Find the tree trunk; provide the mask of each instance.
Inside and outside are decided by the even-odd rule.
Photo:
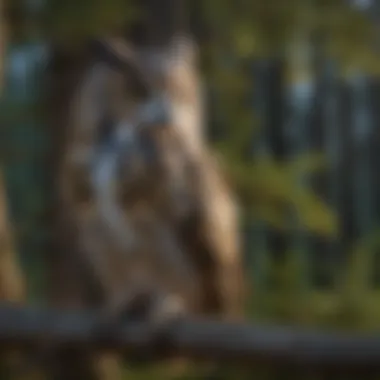
[[[284,92],[285,88],[284,73],[284,58],[272,58],[267,62],[263,78],[265,91],[264,94],[264,121],[263,130],[266,136],[271,154],[274,160],[278,162],[282,162],[287,159],[289,155],[285,132],[285,113]],[[286,258],[286,252],[289,248],[289,237],[283,232],[271,227],[268,232],[268,249],[270,253],[276,261],[283,262]]]
[[[13,302],[23,302],[25,297],[24,280],[19,266],[18,261],[13,245],[7,213],[7,205],[5,191],[5,187],[1,172],[0,173],[0,299]]]
[[[2,170],[0,167],[0,299],[12,302],[23,302],[25,297],[24,280],[19,266],[14,247],[11,234],[7,207],[6,192]],[[5,12],[5,0],[0,0],[0,96],[4,88],[5,64],[5,59],[7,43],[7,22]]]
[[[0,154],[0,251],[0,301],[18,304],[25,302],[26,294],[25,281],[16,252],[10,226],[8,211],[8,205],[6,193],[6,187],[3,174],[3,158]],[[0,98],[3,94],[5,79],[5,59],[8,40],[8,26],[5,9],[6,4],[5,0],[0,0]],[[9,378],[13,372],[13,368],[17,368],[22,365],[23,359],[18,353],[11,351],[2,354],[0,361],[0,378]]]
[[[7,204],[5,191],[5,187],[1,170],[0,173],[0,300],[15,303],[23,303],[25,300],[25,290],[24,279],[21,271],[13,244],[9,223],[7,209]],[[11,351],[4,354],[0,360],[0,377],[3,378],[2,374],[4,370],[4,378],[9,378],[12,368],[16,368],[22,363],[22,359],[18,354],[14,355],[14,352]]]

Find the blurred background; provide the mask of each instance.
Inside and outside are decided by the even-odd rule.
[[[380,327],[380,8],[380,2],[373,0],[195,0],[187,2],[186,14],[192,27],[192,32],[200,49],[200,67],[207,111],[207,134],[209,142],[223,158],[234,190],[239,196],[241,215],[241,230],[251,289],[249,317],[256,321],[326,327],[331,329],[374,330]],[[50,246],[49,211],[53,203],[48,157],[54,143],[54,126],[45,122],[43,76],[50,54],[49,46],[52,40],[59,41],[74,49],[79,41],[131,23],[138,14],[135,4],[127,0],[11,0],[1,0],[2,14],[0,38],[1,54],[0,69],[3,73],[0,118],[0,141],[1,167],[13,247],[2,269],[9,276],[24,277],[27,302],[43,304],[49,284],[47,271]],[[22,274],[9,267],[12,260],[21,262]],[[18,294],[12,287],[17,281],[10,280],[6,292]]]

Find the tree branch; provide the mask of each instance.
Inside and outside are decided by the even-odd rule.
[[[188,320],[173,322],[161,333],[151,325],[140,322],[128,322],[115,331],[109,331],[101,335],[95,333],[97,324],[96,314],[88,313],[67,313],[57,310],[45,310],[34,308],[21,308],[4,304],[0,308],[0,347],[5,348],[34,348],[42,342],[51,341],[64,347],[114,349],[127,353],[148,352],[156,357],[171,356],[177,354],[184,354],[199,359],[209,359],[253,365],[260,363],[266,363],[280,367],[299,369],[304,368],[316,368],[320,370],[337,370],[347,372],[353,370],[370,371],[380,371],[380,335],[366,335],[338,333],[330,333],[298,329],[291,327],[273,327],[243,324],[230,324],[216,321]]]

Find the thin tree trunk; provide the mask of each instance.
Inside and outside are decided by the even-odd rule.
[[[354,198],[354,192],[352,180],[352,172],[357,158],[354,151],[354,142],[352,138],[353,121],[352,90],[346,80],[342,80],[339,86],[338,110],[339,114],[338,126],[342,147],[342,158],[340,172],[340,197],[339,214],[340,212],[342,234],[340,238],[342,252],[349,252],[353,241],[357,238],[357,227],[355,221]],[[348,257],[341,257],[345,261]]]
[[[8,212],[8,205],[6,193],[6,188],[3,173],[3,157],[0,155],[0,300],[13,303],[19,304],[24,302],[26,297],[25,281],[23,276],[15,249],[10,224]],[[5,78],[5,60],[8,38],[8,27],[5,12],[5,0],[0,0],[0,98],[3,94]],[[22,363],[22,357],[13,351],[3,353],[0,362],[0,378],[9,378],[13,369]]]
[[[14,247],[9,224],[7,209],[7,204],[5,190],[5,185],[3,179],[2,173],[0,170],[0,300],[15,303],[23,303],[25,299],[25,289],[24,280],[18,261]],[[22,362],[22,358],[16,353],[10,351],[3,354],[0,360],[0,378],[4,373],[4,378],[9,378],[13,368],[17,368]]]
[[[2,177],[2,173],[0,171],[0,299],[13,302],[23,302],[25,298],[24,280],[19,265],[14,248],[8,219],[6,198],[5,191],[5,185]]]
[[[0,168],[0,299],[12,302],[23,302],[25,297],[24,280],[18,262],[14,248],[8,216],[6,194],[5,185],[1,166]],[[2,94],[4,83],[4,66],[7,42],[7,26],[5,16],[5,0],[0,0],[0,95]]]
[[[13,302],[20,302],[24,301],[25,296],[24,281],[16,256],[13,244],[8,217],[7,204],[5,186],[2,170],[0,167],[0,299]],[[5,13],[5,0],[0,0],[0,96],[3,92],[5,71],[4,66],[7,42],[7,25]]]
[[[265,116],[263,128],[265,134],[271,151],[272,156],[277,162],[281,162],[287,159],[289,154],[285,138],[284,124],[285,120],[284,88],[285,84],[284,79],[284,60],[281,56],[280,58],[271,58],[267,65],[264,78],[265,84]],[[268,234],[268,250],[275,260],[282,262],[286,257],[286,252],[289,248],[289,239],[286,234],[271,227]]]

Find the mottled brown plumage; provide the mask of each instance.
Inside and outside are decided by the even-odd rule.
[[[244,312],[244,284],[235,201],[214,157],[207,147],[203,135],[203,116],[201,91],[196,70],[196,50],[188,39],[174,39],[170,49],[163,51],[143,50],[136,52],[119,40],[103,40],[100,45],[104,48],[84,58],[80,70],[72,71],[72,87],[67,83],[66,93],[60,100],[61,125],[65,132],[60,142],[61,148],[57,161],[57,217],[60,221],[58,233],[67,235],[65,264],[76,266],[77,286],[97,289],[97,305],[105,311],[105,317],[115,315],[141,290],[155,293],[162,301],[167,295],[176,296],[183,313],[199,316],[209,315],[230,319],[242,319]],[[78,296],[63,295],[57,298],[71,307],[77,303]],[[153,304],[152,315],[165,314],[165,302]],[[96,282],[90,283],[81,268]],[[165,110],[164,115],[157,113],[157,108]],[[125,137],[115,139],[118,132]]]

